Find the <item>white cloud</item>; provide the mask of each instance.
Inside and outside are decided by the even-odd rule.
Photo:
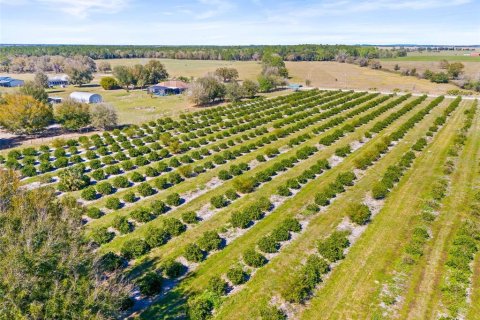
[[[128,4],[129,0],[35,0],[41,3],[48,5],[51,9],[57,9],[70,15],[80,18],[85,18],[90,14],[95,12],[106,13],[116,13],[120,11],[125,8]]]
[[[195,19],[203,20],[211,18],[216,17],[229,11],[235,7],[233,3],[227,0],[198,0],[201,7],[205,6],[209,8],[208,9],[195,14]]]
[[[382,10],[423,10],[464,5],[472,2],[472,0],[451,0],[447,1],[443,0],[336,0],[330,0],[319,2],[309,5],[299,6],[293,3],[283,7],[279,5],[280,9],[275,8],[271,8],[270,13],[270,18],[274,19],[276,15],[271,13],[273,12],[282,16],[305,17],[310,17],[336,15],[347,15],[359,12],[370,12]]]

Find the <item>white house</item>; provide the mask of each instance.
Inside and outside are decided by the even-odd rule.
[[[102,102],[102,98],[101,95],[93,93],[87,92],[73,92],[70,94],[70,98],[78,102],[87,103],[98,103]]]

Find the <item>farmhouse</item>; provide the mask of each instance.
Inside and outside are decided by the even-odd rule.
[[[68,76],[64,75],[60,76],[50,77],[48,79],[48,85],[49,87],[60,86],[65,86],[69,84],[69,81]]]
[[[148,92],[153,94],[163,96],[168,95],[179,94],[183,92],[187,89],[188,89],[188,84],[182,81],[177,80],[173,80],[171,81],[161,82],[155,85],[151,86],[147,89]]]
[[[93,93],[85,92],[73,92],[70,94],[70,98],[78,102],[87,103],[98,103],[102,102],[102,98],[101,95]]]
[[[23,80],[15,79],[14,79],[10,77],[3,76],[1,77],[0,78],[0,86],[5,87],[17,87],[25,85]]]

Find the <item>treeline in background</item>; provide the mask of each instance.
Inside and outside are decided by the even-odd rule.
[[[21,56],[56,56],[71,57],[80,55],[96,59],[141,58],[157,58],[180,59],[207,60],[252,61],[260,60],[265,53],[275,53],[281,56],[285,61],[326,61],[335,60],[338,55],[344,55],[356,57],[375,58],[395,57],[406,55],[406,51],[402,49],[396,50],[382,49],[372,46],[324,45],[304,45],[246,46],[138,46],[96,45],[5,45],[0,48],[0,54],[3,58]]]

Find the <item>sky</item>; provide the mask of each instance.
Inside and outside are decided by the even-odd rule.
[[[480,0],[306,0],[300,1],[284,0],[74,0],[0,0],[0,43],[59,44],[116,44],[139,45],[235,45],[268,44],[435,44],[455,45],[480,44]]]

